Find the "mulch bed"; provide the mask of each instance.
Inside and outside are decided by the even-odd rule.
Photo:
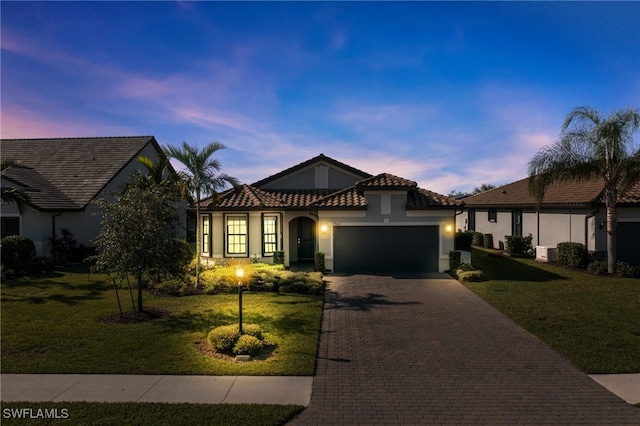
[[[164,318],[170,315],[170,311],[166,309],[150,307],[143,310],[142,312],[133,310],[108,316],[100,319],[101,322],[106,323],[119,323],[123,324],[138,323]]]

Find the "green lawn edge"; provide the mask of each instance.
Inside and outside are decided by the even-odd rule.
[[[468,282],[465,286],[567,358],[580,369],[589,374],[640,373],[640,279],[634,279],[592,275],[582,271],[565,269],[555,265],[539,263],[531,259],[519,259],[506,257],[500,251],[473,247],[472,252],[472,265],[483,271],[486,281],[474,283]]]

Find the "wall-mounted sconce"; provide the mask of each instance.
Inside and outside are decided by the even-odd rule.
[[[448,235],[449,234],[453,231],[453,226],[451,224],[447,224],[445,227],[445,231]]]
[[[320,229],[321,235],[326,236],[327,234],[328,228],[326,224],[322,224],[320,227]]]
[[[604,229],[605,225],[605,222],[603,218],[602,220],[600,220],[599,224],[599,228],[600,230]]]

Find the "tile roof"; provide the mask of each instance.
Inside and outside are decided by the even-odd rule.
[[[573,181],[553,184],[546,190],[542,206],[585,206],[603,203],[602,199],[603,181],[599,180]],[[529,179],[527,178],[484,192],[463,199],[467,207],[512,206],[537,206],[537,201],[529,192]],[[620,204],[640,204],[640,181],[620,199]]]
[[[301,170],[317,162],[322,161],[354,174],[363,178],[367,178],[371,176],[370,174],[336,160],[321,153],[317,156],[289,168],[263,179],[252,184],[255,187],[259,187],[278,180],[279,179],[294,172]]]
[[[354,187],[351,187],[335,192],[314,202],[311,206],[316,208],[361,209],[367,208],[366,199],[363,194]]]
[[[54,138],[48,139],[0,139],[0,152],[3,158],[9,158],[22,161],[24,168],[9,169],[5,177],[14,182],[18,182],[34,191],[40,190],[39,195],[31,194],[34,206],[42,210],[73,209],[82,209],[95,198],[112,179],[119,172],[149,143],[153,143],[160,152],[160,148],[153,136],[135,137]]]
[[[417,183],[397,176],[386,173],[383,173],[358,182],[357,182],[355,186],[357,190],[372,189],[380,189],[391,190],[398,189],[405,190],[415,188],[417,188]]]
[[[416,189],[418,190],[408,192],[407,209],[419,209],[427,207],[461,207],[465,204],[463,201],[420,188]]]

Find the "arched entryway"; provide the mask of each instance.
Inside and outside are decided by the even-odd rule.
[[[309,262],[313,261],[316,248],[316,223],[313,219],[306,217],[298,217],[290,221],[289,226],[291,261],[296,262]]]

